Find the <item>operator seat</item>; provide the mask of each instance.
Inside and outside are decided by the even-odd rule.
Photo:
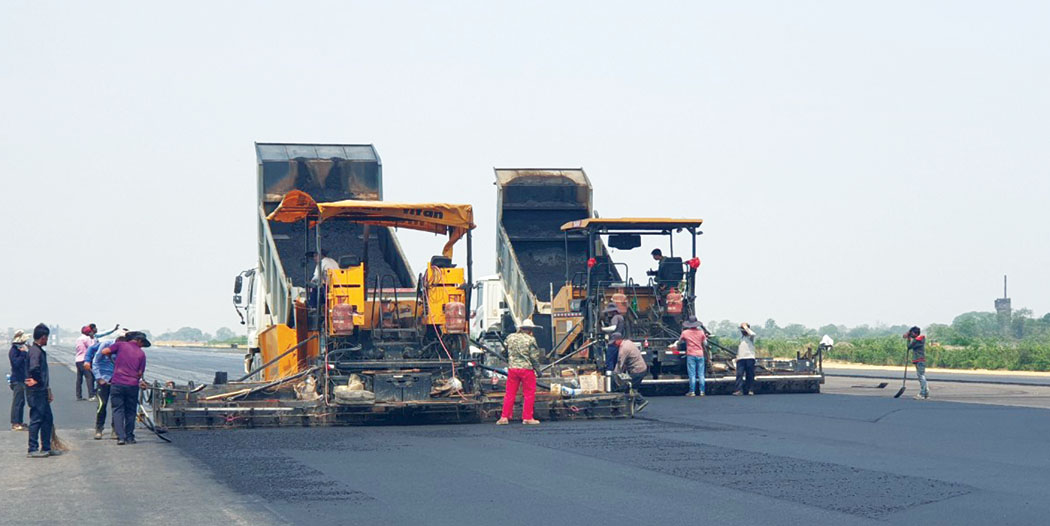
[[[350,254],[352,255],[345,255],[340,257],[338,261],[339,267],[341,269],[345,269],[357,266],[361,264],[361,260],[359,256]]]
[[[455,266],[452,262],[451,258],[443,256],[438,255],[432,257],[430,263],[432,267],[439,268],[455,268]]]

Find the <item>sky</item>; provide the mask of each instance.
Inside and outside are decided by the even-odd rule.
[[[256,261],[254,142],[374,143],[382,159],[387,200],[466,202],[476,209],[475,275],[495,270],[495,167],[584,167],[594,186],[594,206],[602,216],[671,216],[704,218],[698,305],[701,318],[816,326],[948,322],[960,312],[991,309],[1007,273],[1014,307],[1050,312],[1050,147],[1050,4],[1043,2],[265,2],[91,3],[0,0],[0,170],[5,206],[0,207],[0,327],[29,327],[44,320],[71,328],[90,322],[150,329],[239,327],[231,301],[233,276]],[[401,240],[417,272],[442,243],[428,234],[405,234]],[[649,266],[648,249],[615,254],[639,272]]]

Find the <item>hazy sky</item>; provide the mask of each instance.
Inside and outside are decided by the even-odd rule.
[[[0,209],[0,328],[52,320],[67,326],[120,323],[159,332],[188,325],[212,331],[221,326],[239,327],[230,301],[233,276],[255,263],[255,141],[374,143],[382,156],[387,200],[466,202],[476,207],[476,274],[494,272],[495,167],[584,167],[595,186],[594,203],[601,216],[702,216],[700,307],[702,319],[854,324],[946,322],[963,311],[990,310],[1007,273],[1015,306],[1050,311],[1050,31],[1050,2],[371,2],[188,2],[166,3],[0,1],[0,7],[0,169],[5,206]],[[442,244],[431,235],[401,236],[416,271]],[[617,255],[639,272],[648,265],[648,250]]]

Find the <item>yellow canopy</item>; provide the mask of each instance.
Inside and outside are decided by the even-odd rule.
[[[449,239],[443,250],[444,256],[451,257],[453,244],[474,228],[472,206],[441,203],[396,203],[380,201],[348,200],[317,204],[308,194],[294,189],[285,195],[280,205],[268,216],[269,220],[280,222],[297,222],[302,220],[325,221],[336,218],[342,218],[363,224],[404,228],[448,235]]]
[[[683,228],[697,228],[703,223],[702,219],[643,218],[589,218],[565,223],[561,227],[561,231],[594,229],[617,230],[665,230]]]

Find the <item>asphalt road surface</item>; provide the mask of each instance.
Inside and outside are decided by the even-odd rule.
[[[12,523],[27,508],[45,520],[124,523],[363,524],[456,525],[781,524],[1044,524],[1050,513],[1050,411],[1050,387],[985,384],[934,383],[932,401],[911,400],[918,387],[911,383],[904,399],[891,398],[900,383],[873,390],[874,380],[830,377],[823,394],[653,398],[649,407],[634,421],[546,422],[537,427],[480,425],[248,430],[172,433],[173,445],[139,434],[141,443],[123,448],[89,438],[91,403],[72,401],[72,374],[56,366],[56,420],[78,450],[54,459],[25,459],[24,433],[3,432],[6,502],[0,509],[0,523]],[[151,365],[166,366],[159,352],[150,354]],[[11,403],[6,389],[0,404]],[[948,401],[967,398],[980,404]]]
[[[950,372],[941,370],[927,372],[927,379],[932,382],[1013,384],[1018,385],[1050,386],[1050,375],[1035,375],[985,374],[977,374],[969,372]],[[902,378],[903,368],[899,368],[895,371],[889,370],[876,370],[861,368],[850,368],[836,367],[825,369],[826,376],[834,377],[875,378],[889,380],[895,380],[899,385]],[[909,366],[908,376],[911,380],[915,378],[915,370]]]

